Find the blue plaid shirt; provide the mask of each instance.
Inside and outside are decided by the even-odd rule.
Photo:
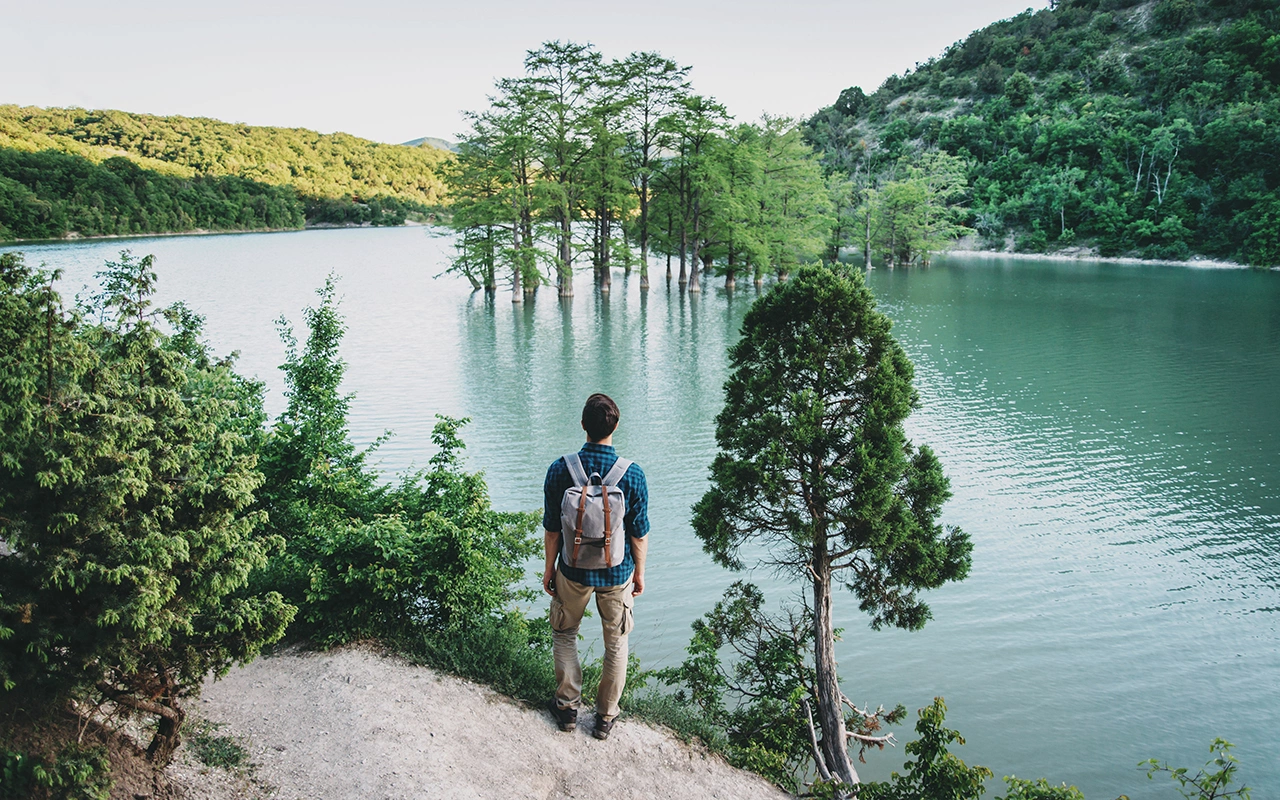
[[[601,569],[580,569],[569,566],[562,558],[558,560],[558,569],[570,580],[586,586],[603,587],[626,584],[635,568],[629,538],[644,538],[650,529],[647,511],[648,496],[646,478],[640,466],[633,463],[618,484],[624,495],[627,510],[623,520],[626,537],[623,562],[613,567]],[[564,492],[575,484],[562,458],[557,460],[548,467],[544,485],[544,529],[553,532],[561,532],[561,504]],[[587,475],[597,472],[602,476],[606,475],[618,458],[613,446],[586,442],[578,453]]]

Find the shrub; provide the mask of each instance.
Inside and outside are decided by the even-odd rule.
[[[261,647],[279,638],[294,612],[275,592],[237,593],[253,568],[261,566],[279,541],[256,533],[263,516],[249,509],[262,476],[256,470],[256,447],[262,419],[260,386],[235,374],[231,360],[215,361],[200,340],[202,319],[179,304],[159,312],[150,309],[155,282],[151,256],[136,260],[126,251],[100,275],[103,290],[80,309],[66,311],[52,287],[56,274],[27,268],[18,254],[0,256],[0,385],[0,521],[0,639],[8,639],[0,657],[3,691],[46,692],[50,698],[100,694],[127,708],[157,716],[161,722],[147,752],[163,764],[177,745],[185,698],[198,694],[203,678],[255,657]]]

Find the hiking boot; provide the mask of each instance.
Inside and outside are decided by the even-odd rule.
[[[609,736],[612,728],[614,724],[614,720],[605,718],[598,713],[595,718],[595,724],[593,730],[593,736],[599,740],[606,740]]]
[[[550,710],[554,717],[560,730],[566,732],[571,732],[575,730],[577,718],[577,709],[573,708],[561,708],[553,697],[549,706]]]

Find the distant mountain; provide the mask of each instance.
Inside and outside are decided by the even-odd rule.
[[[452,155],[435,147],[408,147],[378,143],[341,133],[321,134],[311,130],[242,125],[204,118],[166,117],[109,110],[57,109],[0,105],[0,238],[54,238],[74,233],[88,235],[300,227],[304,224],[402,224],[408,216],[424,219],[444,200],[445,187],[439,172]]]
[[[423,137],[402,143],[403,146],[416,147],[428,146],[455,153],[459,152],[457,143],[434,137]]]
[[[112,110],[48,109],[0,104],[0,147],[28,152],[55,150],[100,162],[120,155],[147,169],[181,177],[208,176],[235,176],[266,184],[293,187],[300,196],[312,198],[387,197],[428,205],[440,203],[445,189],[437,171],[449,155],[434,148],[410,148],[373,142],[343,133],[323,134],[306,129],[253,126],[204,118],[147,115]]]
[[[988,247],[1036,251],[1089,247],[1102,254],[1170,258],[1204,255],[1263,265],[1280,264],[1280,67],[1280,0],[1057,0],[1048,7],[994,23],[905,74],[891,76],[870,96],[853,86],[807,122],[809,138],[823,153],[829,171],[847,173],[873,188],[877,175],[888,175],[900,159],[934,148],[963,157],[969,165],[971,224]]]

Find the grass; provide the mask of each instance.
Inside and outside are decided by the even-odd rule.
[[[252,768],[248,752],[236,737],[218,733],[224,725],[199,718],[191,725],[187,743],[196,759],[205,766],[220,768],[231,771]]]

